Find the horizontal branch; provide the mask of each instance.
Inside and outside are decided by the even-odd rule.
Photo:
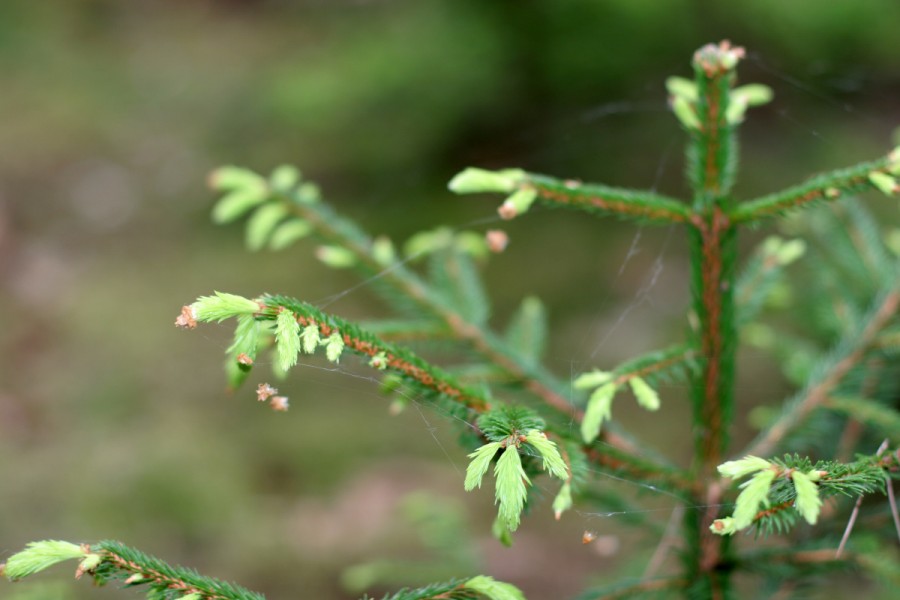
[[[480,354],[504,371],[513,379],[521,382],[524,387],[567,418],[572,416],[574,407],[566,397],[567,385],[559,381],[542,367],[530,364],[505,344],[503,338],[484,327],[471,323],[428,286],[419,276],[399,263],[386,267],[377,261],[372,252],[372,241],[352,223],[336,214],[327,205],[291,202],[289,195],[285,199],[297,215],[312,225],[319,235],[328,241],[339,244],[352,252],[358,259],[357,266],[411,300],[424,312],[445,324],[456,338],[468,343]]]
[[[616,367],[613,372],[615,383],[620,385],[635,377],[654,378],[664,378],[668,376],[673,376],[679,372],[688,372],[695,367],[694,361],[699,358],[699,353],[691,344],[677,344],[670,347],[648,353],[630,360]]]
[[[321,338],[327,338],[336,333],[341,337],[346,348],[369,359],[377,359],[378,355],[384,357],[378,366],[399,373],[420,386],[442,395],[476,412],[483,412],[490,407],[489,400],[477,392],[457,382],[454,377],[435,366],[431,365],[408,350],[380,339],[374,335],[338,317],[323,312],[309,304],[294,299],[281,296],[265,296],[258,299],[260,309],[257,314],[261,318],[275,319],[280,309],[286,309],[292,312],[300,325],[304,327],[312,325],[317,327]]]
[[[861,163],[852,167],[837,170],[813,176],[805,182],[776,193],[738,204],[729,215],[732,223],[749,222],[755,221],[768,217],[779,216],[790,210],[818,201],[833,201],[844,195],[862,191],[880,189],[870,180],[869,173],[882,171],[892,162],[888,156],[869,162]]]
[[[400,263],[386,267],[373,257],[371,240],[351,222],[338,215],[327,205],[289,202],[294,212],[313,226],[320,236],[331,242],[339,244],[353,252],[358,260],[358,267],[415,302],[420,309],[444,323],[456,338],[470,344],[473,349],[554,410],[569,423],[573,419],[579,423],[583,417],[583,411],[575,407],[567,397],[569,385],[560,381],[542,366],[526,361],[505,342],[503,338],[488,328],[471,323],[438,295],[416,274]],[[641,457],[648,452],[625,433],[604,428],[598,440],[604,447],[603,453],[596,450],[588,453],[592,463],[607,472],[651,479],[670,489],[687,489],[687,475],[676,469],[672,469],[653,457]],[[668,367],[680,363],[689,363],[694,354],[691,348],[664,357],[664,365]],[[650,363],[639,365],[652,371],[654,367]]]
[[[339,215],[329,205],[304,197],[302,186],[295,190],[270,188],[270,202],[278,202],[290,214],[308,224],[318,237],[349,251],[354,257],[353,266],[369,277],[373,285],[381,285],[426,316],[437,320],[439,325],[443,325],[452,337],[469,344],[474,350],[500,369],[525,389],[539,398],[569,424],[572,418],[579,419],[581,415],[569,399],[570,389],[568,383],[559,380],[543,367],[524,358],[501,337],[486,327],[471,322],[420,277],[399,261],[387,262],[378,255],[376,243],[353,222]],[[633,443],[626,434],[607,431],[600,438],[603,443],[616,449],[618,455],[617,462],[626,463],[631,459],[640,464],[640,468],[659,473],[669,469],[662,461],[641,457],[640,444]],[[680,211],[684,208],[673,201]]]
[[[669,223],[687,222],[691,214],[689,207],[676,199],[646,191],[634,190],[595,184],[584,184],[576,180],[561,180],[542,175],[528,174],[524,185],[533,187],[538,192],[538,200],[546,205],[573,208],[599,214],[636,218],[646,222]]]
[[[227,582],[200,575],[194,570],[168,564],[154,557],[114,541],[103,541],[93,545],[80,545],[59,541],[31,542],[23,551],[9,557],[5,574],[12,582],[38,573],[56,564],[72,560],[80,561],[75,573],[76,580],[88,574],[98,586],[116,580],[124,586],[143,592],[149,597],[161,600],[190,599],[197,600],[265,600],[264,596]]]

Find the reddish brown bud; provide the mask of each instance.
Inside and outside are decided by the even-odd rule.
[[[245,353],[240,353],[236,358],[237,362],[243,365],[247,365],[248,366],[253,364],[253,359]]]
[[[507,201],[505,201],[498,209],[498,213],[501,218],[505,220],[509,220],[514,218],[518,213],[518,212],[513,204]]]
[[[501,230],[490,230],[486,232],[486,240],[489,250],[494,253],[500,253],[507,247],[509,240],[507,233]]]
[[[260,403],[267,400],[271,397],[278,393],[278,390],[267,383],[262,383],[258,385],[257,392],[257,398]]]
[[[194,315],[192,307],[188,305],[182,307],[180,315],[175,319],[175,325],[180,328],[187,329],[193,329],[197,327],[197,322]]]
[[[273,411],[284,412],[288,411],[289,407],[289,402],[287,396],[273,396],[270,401],[270,405]]]

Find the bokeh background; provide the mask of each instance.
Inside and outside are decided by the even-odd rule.
[[[110,537],[277,597],[349,598],[456,574],[483,572],[514,582],[534,598],[562,598],[615,573],[640,573],[659,537],[633,533],[622,518],[574,512],[555,525],[544,500],[506,551],[490,538],[491,492],[463,495],[464,453],[454,443],[454,424],[415,406],[394,418],[367,371],[311,361],[278,385],[293,401],[289,414],[275,414],[254,403],[250,389],[226,396],[220,367],[230,334],[227,326],[179,332],[171,324],[181,305],[217,288],[251,296],[266,290],[324,302],[358,283],[315,262],[309,242],[281,254],[244,252],[240,226],[216,228],[207,217],[214,198],[205,187],[206,174],[218,164],[240,164],[267,172],[280,163],[297,164],[343,213],[396,240],[437,225],[480,231],[494,226],[496,199],[451,196],[445,182],[464,165],[519,168],[682,195],[682,134],[666,107],[663,80],[670,74],[689,76],[690,54],[703,43],[728,38],[749,49],[741,80],[767,82],[777,93],[773,105],[754,111],[744,129],[739,194],[762,194],[814,172],[882,155],[900,115],[900,4],[889,0],[848,1],[527,0],[244,0],[218,1],[6,0],[0,4],[0,406],[0,559],[36,539],[96,540]],[[682,233],[551,211],[505,224],[513,243],[485,269],[499,327],[525,294],[538,294],[548,307],[552,324],[549,364],[562,378],[594,366],[609,366],[680,335],[688,292]],[[659,418],[617,412],[671,454],[684,453],[690,438],[677,388]],[[131,598],[131,592],[74,585],[63,568],[41,582],[0,586],[0,598]],[[770,363],[752,353],[741,359],[743,406],[777,401],[785,385]],[[363,285],[328,307],[354,319],[388,314],[384,305]],[[673,502],[650,494],[664,525]],[[600,543],[581,546],[584,529],[598,532]]]

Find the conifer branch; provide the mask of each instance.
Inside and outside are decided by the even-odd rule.
[[[280,296],[264,296],[261,300],[261,315],[280,307],[291,311],[301,326],[315,325],[324,339],[335,333],[341,336],[346,347],[371,360],[380,355],[384,355],[384,364],[386,368],[398,373],[426,388],[430,389],[457,402],[476,412],[483,412],[491,406],[489,400],[481,394],[457,382],[454,377],[423,360],[404,348],[388,343],[344,320],[320,311],[313,306],[297,300]]]
[[[730,535],[755,524],[765,534],[776,530],[783,533],[794,525],[800,516],[812,525],[816,523],[821,511],[822,499],[838,494],[853,497],[876,493],[884,493],[889,471],[896,470],[898,463],[897,449],[887,452],[884,444],[874,455],[861,457],[854,462],[820,461],[814,464],[807,458],[787,455],[782,459],[767,460],[750,455],[740,460],[726,462],[718,468],[720,474],[736,481],[747,477],[736,500],[733,516],[716,520],[709,529],[719,535]]]
[[[743,454],[760,456],[771,455],[786,435],[808,417],[813,410],[826,402],[829,396],[846,375],[862,360],[866,352],[895,315],[900,304],[900,289],[891,286],[877,298],[859,331],[849,336],[835,349],[818,370],[819,376],[818,380],[811,380],[805,389],[786,404],[786,409],[774,424],[762,433]]]
[[[344,347],[369,360],[370,366],[379,370],[391,370],[423,392],[444,397],[471,411],[482,412],[490,408],[490,401],[479,393],[460,384],[455,378],[423,360],[408,350],[382,340],[355,325],[304,302],[282,296],[262,296],[254,301],[229,294],[219,294],[202,298],[182,311],[182,317],[188,312],[193,319],[201,321],[222,320],[232,317],[252,317],[257,321],[276,321],[276,346],[285,370],[294,364],[301,350],[311,354],[319,345],[325,345],[329,360],[336,363]]]
[[[356,259],[355,265],[367,275],[375,277],[412,301],[429,316],[437,318],[458,339],[468,342],[479,353],[507,373],[510,377],[523,383],[524,387],[561,413],[569,415],[574,408],[565,396],[566,387],[540,366],[529,364],[508,347],[501,338],[486,328],[469,322],[457,311],[429,287],[420,277],[400,263],[382,264],[374,254],[375,244],[355,224],[336,214],[327,205],[301,202],[294,192],[279,195],[280,200],[289,204],[297,216],[309,223],[322,238],[351,251]]]
[[[678,344],[637,357],[621,364],[612,370],[613,381],[620,385],[636,377],[645,378],[652,381],[658,380],[677,379],[680,375],[691,372],[696,369],[695,361],[699,355],[697,349],[688,343]]]
[[[30,543],[26,549],[10,557],[1,574],[14,581],[34,574],[65,560],[80,560],[79,565],[75,572],[76,579],[89,574],[98,586],[117,580],[125,587],[144,593],[152,600],[265,600],[264,596],[231,583],[201,575],[192,569],[170,565],[154,557],[115,541],[103,541],[91,546],[52,541]],[[525,600],[524,594],[512,585],[481,574],[466,580],[458,579],[417,588],[406,588],[384,597],[384,600],[475,600],[479,598],[490,600]]]
[[[625,218],[632,218],[649,223],[684,223],[690,219],[690,209],[683,201],[650,192],[613,187],[596,184],[584,184],[576,180],[561,180],[544,175],[528,174],[524,186],[530,186],[537,191],[537,198],[541,204],[551,207],[571,208],[600,215],[613,215]]]
[[[732,105],[738,105],[740,101],[732,92],[736,65],[746,55],[742,47],[733,47],[727,40],[717,44],[709,44],[699,49],[694,55],[693,60],[695,93],[692,101],[674,93],[673,109],[690,136],[687,157],[687,171],[694,194],[694,209],[697,214],[707,213],[715,206],[722,208],[734,183],[737,160],[737,152],[735,131],[743,116],[731,114]]]
[[[14,580],[36,573],[61,560],[77,559],[81,561],[75,575],[79,579],[85,574],[90,574],[96,583],[103,584],[112,581],[120,581],[124,586],[143,591],[156,600],[177,600],[187,598],[194,600],[266,600],[263,596],[230,583],[200,575],[194,570],[172,565],[115,541],[103,541],[92,546],[82,545],[80,554],[75,552],[63,557],[53,549],[62,544],[77,550],[79,546],[62,542],[37,542],[30,544],[28,548],[10,558],[7,563],[6,576]],[[41,568],[25,571],[18,565],[43,560]],[[56,556],[52,562],[46,563],[47,552],[53,552]]]
[[[349,250],[354,256],[354,266],[416,303],[417,307],[430,316],[437,318],[455,338],[469,343],[473,349],[507,374],[512,380],[521,382],[522,386],[567,419],[581,420],[584,414],[567,399],[568,385],[561,382],[540,365],[525,359],[489,328],[471,323],[436,293],[416,274],[400,263],[386,263],[377,255],[377,243],[373,241],[351,221],[338,215],[326,204],[308,201],[302,186],[294,190],[275,191],[275,200],[286,204],[294,215],[310,226],[324,240]],[[637,445],[624,435],[607,430],[600,434],[602,442],[617,450],[614,461],[617,466],[625,463],[629,455],[639,456],[640,452]],[[640,470],[648,468],[650,463],[645,459],[639,459]],[[597,466],[605,466],[611,461],[600,461]]]
[[[814,176],[805,182],[787,189],[739,204],[729,213],[733,223],[746,223],[758,221],[764,218],[782,215],[793,209],[819,202],[833,201],[854,193],[870,190],[884,191],[869,178],[872,173],[885,173],[892,163],[890,155],[876,160]]]

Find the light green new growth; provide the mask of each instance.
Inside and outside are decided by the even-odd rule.
[[[747,456],[742,459],[735,461],[729,461],[718,466],[717,470],[723,477],[727,477],[733,479],[740,479],[750,474],[770,468],[774,465],[767,460],[754,456]]]
[[[518,588],[508,583],[496,581],[492,577],[481,575],[469,579],[463,586],[486,596],[491,600],[525,600],[525,596]]]
[[[202,296],[190,306],[197,321],[209,322],[214,321],[220,322],[241,315],[251,315],[260,309],[259,304],[246,298],[234,294],[214,292],[215,296]]]
[[[331,362],[338,363],[345,345],[342,336],[337,332],[331,334],[328,338],[321,343],[325,345],[327,359]]]
[[[525,213],[537,198],[538,194],[536,189],[529,187],[518,189],[506,199],[498,210],[502,219],[510,219]]]
[[[549,472],[554,476],[565,481],[569,479],[569,471],[557,447],[556,443],[548,439],[544,433],[535,429],[527,432],[525,441],[539,452],[543,460],[543,468]]]
[[[877,171],[873,171],[868,174],[868,177],[872,184],[876,187],[883,193],[888,196],[892,196],[900,190],[900,186],[895,178],[885,173]]]
[[[671,76],[665,82],[666,88],[671,96],[684,98],[687,102],[695,102],[698,98],[698,90],[695,82],[686,78],[675,76]]]
[[[494,471],[496,482],[495,503],[499,503],[498,517],[510,532],[514,532],[519,526],[520,518],[527,496],[526,486],[530,481],[523,469],[517,447],[511,444],[505,450],[498,460]]]
[[[211,173],[209,179],[209,183],[212,188],[219,191],[228,191],[238,189],[257,187],[258,188],[264,188],[266,184],[265,179],[252,170],[240,167],[227,165],[218,168]]]
[[[280,165],[274,169],[269,179],[271,187],[281,192],[288,192],[299,183],[301,176],[300,172],[294,165]]]
[[[609,382],[597,388],[590,396],[582,422],[580,430],[585,443],[591,443],[598,437],[603,422],[611,419],[611,403],[619,387],[613,382]]]
[[[481,487],[482,480],[490,465],[490,463],[496,453],[502,446],[502,442],[491,442],[480,447],[468,456],[471,460],[467,468],[464,489],[470,491],[477,487]]]
[[[283,371],[287,371],[297,363],[298,357],[300,350],[300,325],[295,315],[290,310],[282,310],[277,313],[275,335],[278,360],[278,365]]]
[[[276,251],[285,249],[295,242],[309,235],[313,231],[313,227],[306,221],[299,219],[291,219],[279,225],[272,234],[269,243],[270,250]]]
[[[659,409],[660,405],[660,400],[657,392],[652,388],[640,377],[634,376],[629,379],[629,384],[634,394],[639,405],[649,411],[655,411]]]
[[[264,202],[269,195],[269,190],[264,179],[254,173],[248,175],[234,171],[227,171],[222,174],[221,169],[218,175],[214,173],[212,179],[213,183],[222,186],[224,181],[229,184],[231,190],[217,202],[212,212],[213,221],[220,224],[229,223],[240,218]]]
[[[814,525],[817,521],[822,504],[817,487],[808,474],[794,470],[791,475],[796,494],[795,507],[801,515],[809,524]]]
[[[470,167],[459,173],[449,182],[448,188],[455,193],[462,194],[492,192],[503,192],[508,193],[514,190],[518,182],[525,177],[525,172],[518,169],[511,169],[499,171],[491,171]]]
[[[244,314],[237,317],[237,324],[233,341],[227,350],[227,353],[233,355],[245,354],[254,360],[258,350],[260,338],[260,322],[252,315]]]
[[[569,482],[565,482],[552,503],[552,507],[556,519],[559,520],[563,512],[567,511],[572,507],[573,503],[571,492],[571,486]]]
[[[742,491],[737,497],[733,516],[735,529],[739,530],[749,526],[753,521],[761,505],[768,506],[768,495],[770,487],[776,475],[775,470],[769,469],[757,473],[752,479],[742,485]]]
[[[306,354],[313,354],[318,346],[321,342],[317,325],[308,325],[302,329],[300,336],[303,350]]]
[[[58,563],[74,559],[84,559],[90,552],[81,546],[63,541],[41,541],[29,543],[25,549],[11,556],[7,560],[3,573],[10,581],[15,581],[42,571]]]
[[[732,90],[729,96],[728,108],[726,112],[726,121],[730,124],[735,125],[743,122],[746,111],[748,107],[763,105],[771,101],[773,97],[773,93],[770,87],[760,84],[749,84]]]
[[[589,389],[597,387],[608,382],[613,378],[614,374],[611,372],[596,370],[580,374],[574,381],[572,386],[576,389]]]
[[[505,338],[508,344],[513,348],[526,360],[536,363],[542,356],[546,345],[547,331],[547,314],[542,302],[536,297],[530,296],[523,299],[517,311],[513,316],[505,334]]]
[[[379,266],[386,267],[392,264],[396,259],[396,251],[393,244],[389,238],[385,236],[379,236],[373,241],[371,250],[373,259]]]
[[[264,206],[255,211],[248,221],[245,229],[246,243],[247,248],[252,251],[257,251],[262,249],[269,241],[275,229],[283,219],[289,216],[288,208],[284,205],[279,203],[272,203]]]
[[[687,100],[684,96],[679,95],[674,97],[672,101],[673,112],[677,118],[686,129],[691,130],[699,130],[702,126],[700,120],[695,111],[694,107],[691,102]]]
[[[329,267],[337,269],[341,269],[353,267],[357,262],[357,257],[353,252],[343,247],[334,245],[324,245],[317,248],[315,254],[316,258]]]

